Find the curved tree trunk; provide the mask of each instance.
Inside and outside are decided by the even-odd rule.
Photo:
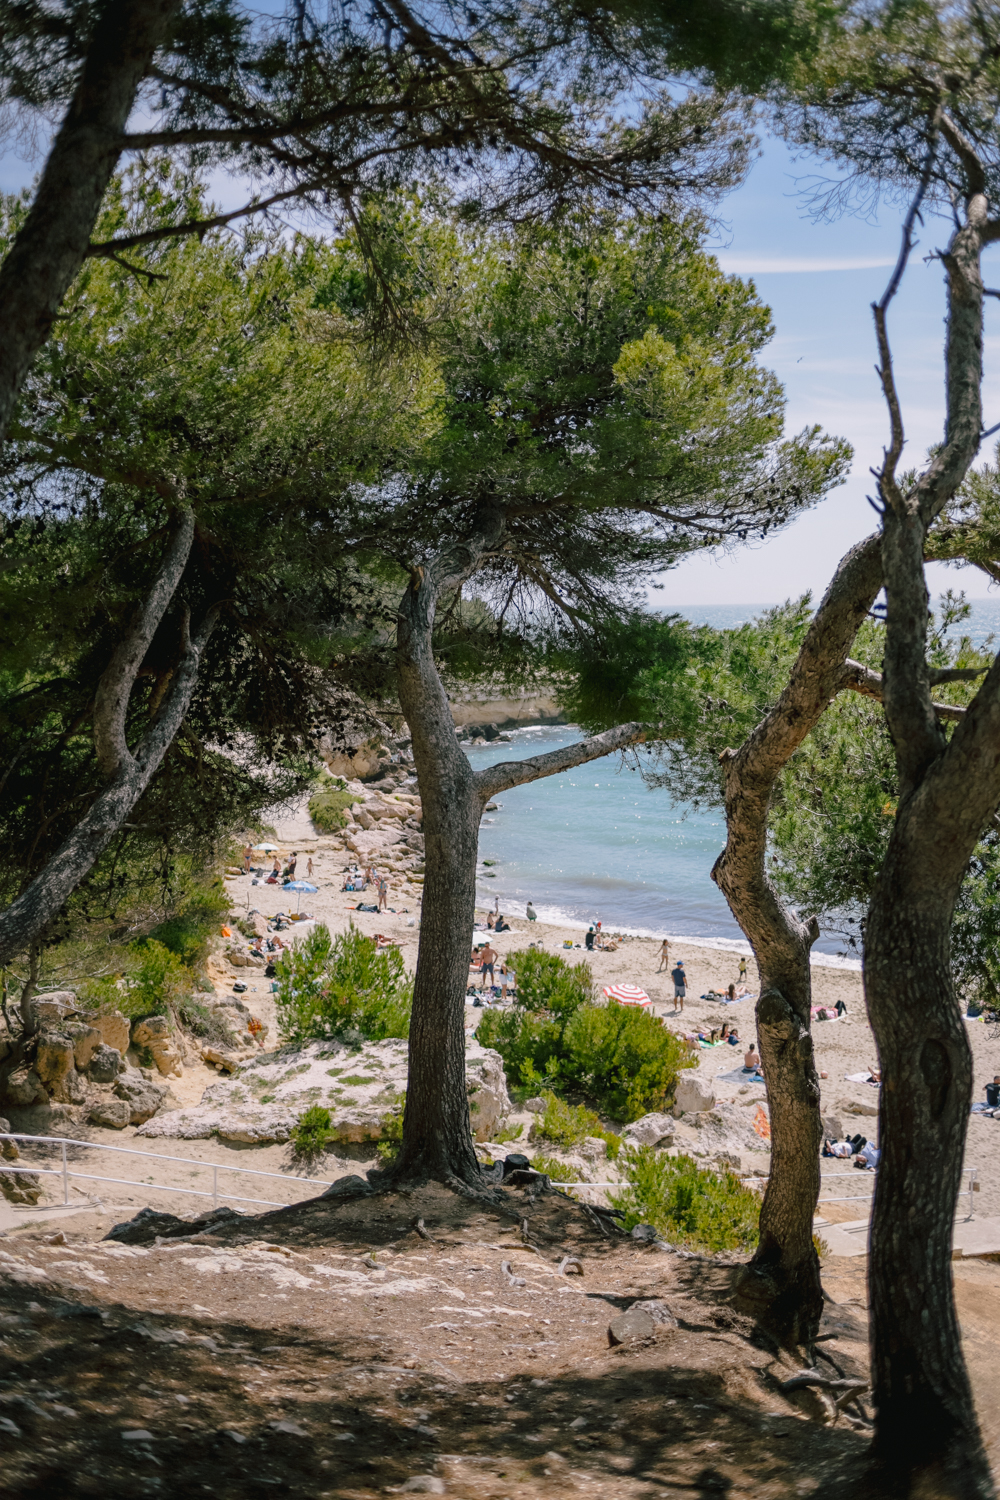
[[[423,567],[415,569],[397,616],[397,679],[401,706],[410,730],[422,804],[425,851],[425,881],[409,1043],[409,1070],[401,1152],[386,1175],[388,1180],[433,1178],[478,1188],[483,1183],[473,1144],[465,1071],[465,1004],[474,921],[479,827],[485,803],[500,791],[595,759],[645,739],[644,727],[632,723],[551,753],[474,772],[457,739],[449,703],[434,662],[432,644],[435,609],[440,593],[459,587],[502,534],[503,516],[499,511],[486,513],[471,538],[446,548]]]
[[[802,922],[781,900],[766,873],[768,813],[775,780],[837,692],[854,682],[845,665],[846,654],[882,582],[880,540],[877,534],[852,549],[842,561],[808,631],[786,687],[776,705],[739,750],[723,752],[728,844],[711,872],[754,951],[762,984],[756,1010],[758,1038],[767,1087],[771,1130],[771,1170],[761,1210],[759,1244],[738,1288],[737,1299],[786,1343],[810,1345],[818,1330],[823,1301],[818,1259],[813,1243],[813,1220],[818,1197],[821,1136],[820,1093],[812,1047],[810,949],[818,934],[816,921]]]
[[[99,763],[109,781],[65,841],[26,889],[0,915],[0,966],[32,946],[91,869],[145,791],[182,724],[196,686],[202,652],[217,619],[217,610],[210,610],[195,636],[190,636],[188,611],[183,612],[182,653],[169,689],[133,753],[125,740],[125,723],[130,694],[149,643],[172,602],[189,556],[195,529],[193,513],[187,512],[181,519],[149,593],[113,655],[99,685],[95,703],[94,737]]]

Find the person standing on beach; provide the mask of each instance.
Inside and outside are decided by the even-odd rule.
[[[384,875],[379,877],[378,882],[378,909],[380,912],[386,910],[388,889],[387,880]]]
[[[664,938],[659,954],[659,965],[656,972],[658,973],[668,966],[669,962],[669,944],[668,939]]]
[[[488,971],[491,985],[495,982],[495,974],[494,967],[498,954],[487,941],[486,946],[481,950],[480,957],[482,981],[481,990],[486,990],[486,977]]]
[[[682,960],[678,960],[677,964],[671,972],[671,977],[674,984],[674,1012],[683,1012],[684,1001],[686,997],[686,975]]]
[[[313,876],[313,861],[310,855],[307,860],[307,877],[311,880]]]
[[[526,919],[532,922],[537,921],[537,914],[530,899],[529,900],[526,909]]]
[[[745,957],[741,956],[739,966],[738,982],[742,983],[745,982],[747,975],[747,961]]]
[[[251,867],[252,852],[253,848],[252,844],[248,842],[243,853],[244,873],[249,874]]]

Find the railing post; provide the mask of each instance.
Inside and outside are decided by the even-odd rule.
[[[217,1180],[218,1166],[213,1164],[213,1205],[216,1209],[218,1206],[218,1193]]]
[[[68,1205],[69,1201],[68,1194],[68,1177],[67,1148],[65,1140],[62,1143],[62,1163],[64,1194],[64,1205]]]

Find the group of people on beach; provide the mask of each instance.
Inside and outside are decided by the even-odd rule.
[[[361,871],[356,865],[352,865],[345,874],[342,891],[348,893],[362,893],[370,886],[377,894],[378,901],[377,910],[381,912],[387,909],[388,883],[386,876],[379,873],[375,865],[371,865]]]
[[[271,870],[265,879],[266,884],[287,884],[296,878],[298,851],[293,851],[289,856],[287,862],[283,867],[280,859],[275,852]],[[253,860],[254,846],[249,841],[243,851],[243,874],[248,875],[253,874]],[[307,875],[310,880],[313,874],[313,861],[310,855],[307,860]],[[263,875],[263,867],[256,873]]]

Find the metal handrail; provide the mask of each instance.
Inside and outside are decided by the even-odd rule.
[[[68,1138],[39,1136],[26,1133],[0,1132],[0,1140],[23,1141],[61,1146],[61,1168],[46,1168],[29,1165],[18,1167],[0,1159],[0,1171],[29,1174],[61,1176],[63,1180],[64,1204],[69,1205],[69,1182],[71,1178],[125,1185],[135,1188],[144,1185],[132,1179],[120,1179],[92,1173],[69,1171],[67,1147],[74,1146],[86,1149],[132,1155],[151,1160],[163,1160],[212,1170],[213,1182],[212,1192],[155,1183],[144,1184],[158,1190],[192,1196],[211,1198],[215,1207],[220,1200],[255,1204],[260,1206],[283,1207],[287,1205],[278,1202],[237,1195],[220,1194],[218,1190],[218,1174],[220,1170],[248,1175],[257,1175],[287,1182],[299,1182],[326,1187],[331,1185],[330,1180],[290,1176],[286,1174],[172,1156]]]

